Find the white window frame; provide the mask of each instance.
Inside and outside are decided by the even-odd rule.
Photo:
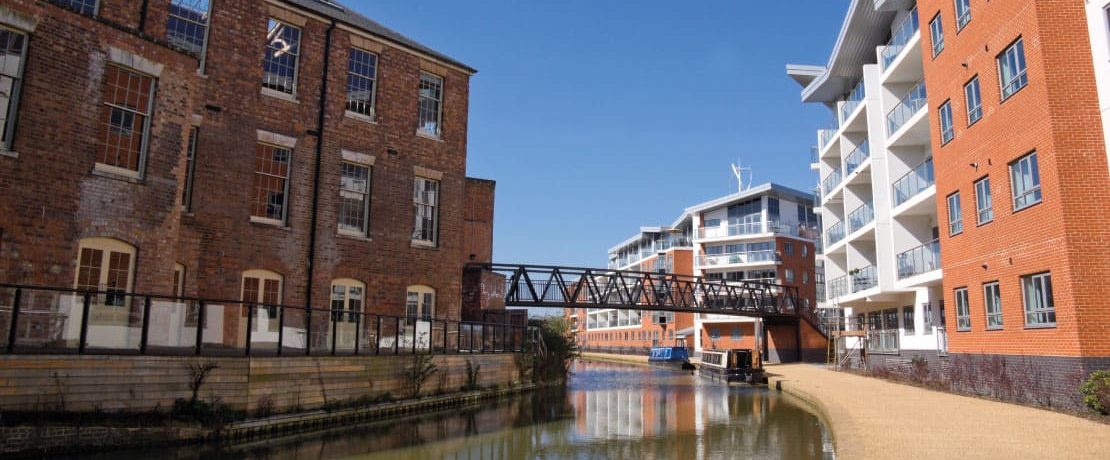
[[[983,296],[985,319],[985,326],[987,330],[997,330],[1002,329],[1004,324],[1001,300],[1000,285],[998,281],[983,283]]]
[[[262,83],[263,93],[269,91],[276,95],[284,95],[285,97],[296,98],[298,92],[299,68],[301,52],[301,48],[304,40],[303,28],[271,16],[272,17],[268,17],[267,32],[267,39],[265,43],[265,53],[263,59],[263,78]],[[271,46],[277,38],[276,33],[277,28],[271,25],[279,25],[297,30],[297,45],[295,51],[291,51],[287,49],[280,51],[293,55],[293,72],[290,88],[286,89],[272,88],[266,85],[270,84],[267,80],[265,70],[265,62],[269,57],[273,49]]]
[[[98,170],[120,175],[136,178],[143,177],[148,156],[154,105],[159,81],[157,76],[143,72],[137,69],[112,62],[107,64],[105,68],[105,77],[106,79],[108,66],[115,67],[121,71],[136,75],[140,78],[151,78],[150,92],[148,96],[148,103],[144,110],[129,108],[110,102],[108,94],[103,94],[101,98],[100,110],[112,110],[117,109],[135,116],[143,116],[143,122],[140,135],[140,147],[138,155],[137,169],[133,170],[123,166],[101,163],[98,150],[98,157],[94,167]],[[102,144],[106,140],[98,138],[98,143]],[[105,134],[98,129],[98,136]],[[109,121],[111,118],[111,112],[109,112]],[[102,82],[105,89],[106,82]]]
[[[414,225],[412,239],[414,243],[433,246],[438,243],[439,227],[439,206],[442,181],[416,176],[414,184]],[[431,220],[431,233],[430,238],[425,238],[422,227],[426,220]],[[427,186],[430,182],[436,184],[434,191],[430,194]],[[416,219],[421,219],[418,226]]]
[[[255,315],[259,315],[264,308],[267,315],[268,324],[264,324],[257,316],[254,322],[254,332],[277,332],[280,310],[279,306],[283,304],[284,294],[284,277],[279,273],[263,269],[251,269],[243,272],[241,276],[241,291],[240,299],[243,303],[240,315],[245,317],[248,312],[247,304],[253,304],[255,308]],[[266,281],[277,281],[277,303],[266,303]],[[247,279],[258,279],[258,285],[257,298],[251,299],[246,298],[246,287]]]
[[[331,312],[330,318],[332,322],[349,323],[362,322],[358,317],[366,312],[366,299],[367,293],[366,284],[358,280],[346,278],[332,280],[329,299]],[[357,299],[358,305],[353,305],[356,292],[361,298]]]
[[[929,23],[930,35],[931,39],[932,55],[935,58],[944,50],[944,36],[942,18],[939,12]]]
[[[1035,205],[1043,201],[1039,171],[1039,163],[1037,159],[1037,152],[1033,151],[1010,163],[1009,168],[1012,196],[1013,209],[1015,212]]]
[[[76,12],[80,14],[88,14],[93,17],[97,17],[99,14],[100,0],[93,0],[93,7],[91,13],[86,13],[83,11],[79,10],[71,5],[72,0],[51,0],[51,2],[59,6]]]
[[[259,171],[256,164],[252,176],[251,221],[283,226],[287,224],[290,204],[290,186],[293,167],[293,147],[284,146],[265,142],[256,142],[256,150],[260,144],[275,150],[283,150],[287,152],[288,157],[286,174],[283,178],[284,182],[283,189],[284,187],[282,209],[280,219],[275,219],[266,215],[255,215],[253,209],[257,199],[257,186],[254,181],[258,176],[275,177],[282,177],[265,172]]]
[[[967,110],[968,127],[982,119],[983,112],[982,108],[981,87],[979,77],[975,75],[964,87],[965,99]]]
[[[19,64],[13,73],[0,75],[0,78],[12,79],[11,92],[8,96],[8,105],[5,109],[6,116],[0,129],[0,152],[11,151],[13,147],[14,134],[18,116],[18,110],[23,80],[30,35],[22,30],[0,26],[0,29],[12,34],[16,34],[22,37],[22,45],[18,56]]]
[[[439,98],[429,97],[424,96],[422,91],[418,91],[418,122],[417,133],[438,138],[442,136],[443,128],[442,124],[445,92],[445,78],[441,76],[428,72],[420,72],[420,87],[422,88],[426,79],[430,82],[438,85]],[[423,100],[433,101],[435,108],[435,128],[434,132],[428,130],[419,122],[423,117]]]
[[[954,0],[955,6],[954,4],[955,15],[957,23],[957,32],[962,31],[971,20],[972,19],[971,12],[970,0]]]
[[[956,307],[957,331],[971,331],[971,320],[970,309],[968,299],[968,290],[965,286],[954,290],[954,302]]]
[[[938,109],[939,124],[941,139],[941,145],[945,145],[954,139],[954,126],[951,102],[950,100],[944,102]]]
[[[166,40],[175,46],[190,52],[195,53],[203,59],[207,47],[211,18],[211,2],[204,0],[192,0],[188,1],[184,0],[172,0],[170,4],[199,14],[204,22],[199,22],[192,18],[173,14],[174,9],[168,8],[166,27]],[[174,20],[202,29],[201,41],[198,47],[185,38],[173,34],[171,28],[171,24]],[[201,5],[205,5],[208,9],[202,10],[196,8]]]
[[[961,234],[964,229],[962,219],[962,207],[960,193],[961,192],[957,191],[946,197],[949,226],[949,232],[950,236],[955,236]]]
[[[990,180],[989,176],[976,181],[974,185],[975,189],[977,220],[978,226],[994,221],[993,202],[990,187]]]
[[[422,285],[409,285],[406,290],[406,318],[424,321],[434,320],[436,316],[436,290],[430,286]]]
[[[349,51],[347,79],[348,78],[346,101],[346,111],[351,114],[362,117],[367,117],[372,121],[376,120],[376,95],[378,88],[378,70],[380,63],[380,58],[378,54],[358,47],[352,46]],[[352,110],[351,106],[352,102],[349,80],[352,78],[364,79],[369,81],[370,89],[369,100],[366,104],[366,112],[358,110]],[[372,59],[373,63],[373,73],[368,75],[350,71],[350,63],[355,57],[356,52],[368,54]]]
[[[1057,321],[1050,272],[1044,272],[1021,277],[1025,323],[1025,328],[1056,327]],[[1039,315],[1044,320],[1036,320]]]
[[[370,212],[371,201],[372,179],[373,168],[370,165],[347,161],[343,161],[340,168],[347,167],[366,169],[366,177],[365,190],[361,191],[350,188],[343,182],[346,177],[344,172],[341,169],[340,180],[339,194],[340,196],[337,223],[339,233],[353,236],[366,237],[369,235]],[[361,195],[362,202],[362,221],[359,229],[353,228],[343,225],[344,199],[347,198],[355,199],[355,195]]]
[[[136,275],[135,271],[137,255],[137,248],[125,242],[113,238],[93,237],[80,240],[77,254],[74,284],[75,289],[81,289],[80,281],[82,268],[81,264],[82,254],[86,249],[101,251],[98,276],[95,295],[91,299],[89,318],[90,324],[115,326],[128,324],[131,309],[133,305],[132,297],[128,294],[133,292]],[[124,254],[128,256],[127,278],[124,286],[109,286],[111,274],[111,259],[114,254]]]
[[[1023,37],[1019,37],[1000,54],[999,54],[996,60],[997,62],[1002,102],[1006,100],[1028,85],[1028,63],[1024,52]],[[1005,74],[1008,69],[1011,74],[1007,79]],[[1020,66],[1020,70],[1016,69]]]

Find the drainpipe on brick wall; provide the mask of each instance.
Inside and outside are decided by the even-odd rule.
[[[145,28],[147,20],[148,14],[149,0],[143,0],[141,5],[139,26],[138,28],[139,32],[145,34],[146,32]]]
[[[306,355],[311,354],[311,315],[315,254],[317,234],[319,190],[320,186],[321,165],[323,149],[324,131],[330,62],[330,57],[332,38],[336,23],[332,19],[326,32],[323,62],[323,80],[320,93],[318,119],[316,131],[316,147],[311,212],[310,234],[308,252],[308,259],[305,306],[306,310]]]

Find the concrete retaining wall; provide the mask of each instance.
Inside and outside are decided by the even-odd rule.
[[[364,398],[374,398],[388,392],[395,398],[407,395],[407,381],[402,374],[413,362],[413,356],[216,358],[202,357],[3,355],[0,359],[0,411],[138,412],[170,409],[176,399],[190,397],[188,364],[213,362],[218,366],[201,387],[200,398],[209,402],[217,398],[233,409],[254,412],[261,406],[280,412],[298,409],[307,410]],[[516,354],[435,355],[433,362],[439,369],[425,382],[423,394],[457,390],[466,383],[466,361],[480,366],[479,385],[503,385],[520,380]]]

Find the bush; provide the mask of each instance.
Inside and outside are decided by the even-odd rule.
[[[1104,415],[1110,415],[1110,370],[1102,370],[1091,373],[1087,380],[1080,386],[1079,390],[1083,398],[1083,402],[1094,412]]]

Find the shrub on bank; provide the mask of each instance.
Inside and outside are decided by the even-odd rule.
[[[1087,380],[1080,386],[1079,390],[1087,407],[1093,411],[1102,415],[1110,415],[1110,370],[1101,370],[1091,373]]]

